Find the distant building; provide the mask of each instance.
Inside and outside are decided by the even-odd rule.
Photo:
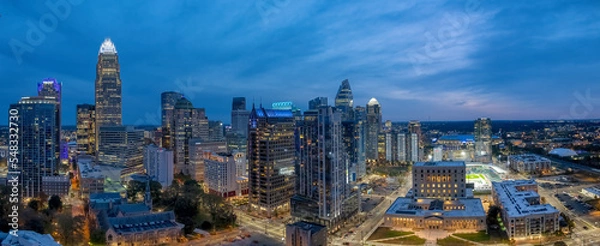
[[[242,136],[245,141],[248,134],[247,131],[248,131],[247,126],[250,112],[247,110],[246,103],[246,97],[234,97],[232,102],[231,121],[231,132],[236,133]]]
[[[581,192],[584,195],[593,199],[595,199],[600,198],[600,186],[593,186],[591,187],[583,188]]]
[[[203,182],[205,177],[205,152],[223,153],[227,153],[227,147],[226,142],[222,141],[206,141],[199,138],[194,138],[189,140],[189,153],[190,173],[194,179],[198,181]]]
[[[236,151],[243,152],[245,153],[247,149],[247,138],[241,134],[233,132],[229,132],[231,133],[227,133],[226,137],[227,147],[227,151],[230,152]]]
[[[42,191],[42,177],[57,175],[59,167],[59,146],[60,142],[57,142],[57,127],[56,112],[57,102],[55,98],[42,96],[43,97],[24,97],[16,104],[10,104],[9,115],[18,115],[17,120],[12,122],[17,123],[18,147],[19,151],[17,157],[20,170],[8,170],[17,172],[20,171],[21,189],[23,197],[38,197]]]
[[[320,225],[312,223],[300,221],[286,226],[286,246],[327,246],[327,230],[325,226]]]
[[[290,199],[294,193],[294,181],[295,177],[294,170],[295,154],[296,150],[294,134],[295,128],[295,118],[292,110],[286,109],[266,109],[262,107],[256,108],[253,105],[248,126],[248,145],[247,147],[249,171],[249,202],[252,207],[270,216],[275,213],[275,210],[288,210]],[[291,104],[280,103],[284,105],[273,105],[280,107],[292,107]]]
[[[518,172],[523,173],[540,175],[543,174],[547,174],[551,172],[551,162],[549,159],[533,154],[525,154],[521,155],[512,155],[508,157],[508,166],[512,169]]]
[[[58,82],[55,78],[46,78],[41,82],[37,84],[38,88],[37,87],[38,97],[52,97],[56,101],[55,114],[56,127],[55,130],[56,133],[54,134],[56,143],[60,143],[61,141],[62,114],[62,83]],[[57,145],[55,151],[57,156],[61,155],[60,154],[60,146]]]
[[[317,97],[309,101],[309,110],[315,110],[319,108],[320,107],[328,106],[328,98],[326,97]]]
[[[60,175],[56,176],[42,176],[42,190],[45,194],[49,196],[56,195],[60,197],[64,197],[64,196],[68,195],[70,188],[71,184],[71,180],[70,180],[68,175]]]
[[[96,123],[95,106],[88,104],[81,104],[76,106],[77,108],[77,117],[76,121],[77,129],[77,150],[82,153],[89,155],[95,155],[96,151],[96,136],[97,138],[96,129]]]
[[[492,194],[494,203],[501,208],[501,216],[508,236],[511,240],[514,239],[526,238],[531,239],[538,238],[547,233],[553,233],[560,230],[559,223],[559,211],[550,204],[541,204],[540,196],[537,192],[538,186],[534,180],[512,180],[514,181],[493,182]]]
[[[173,151],[158,147],[153,144],[144,147],[144,167],[147,175],[152,179],[160,183],[163,188],[164,189],[171,185],[173,181],[174,175]]]
[[[104,192],[104,183],[105,177],[100,170],[95,168],[92,156],[84,156],[80,155],[77,159],[78,172],[76,177],[79,182],[79,196],[84,199],[89,197],[92,193],[100,193]]]
[[[190,139],[199,138],[208,141],[209,137],[208,120],[205,115],[205,110],[202,108],[194,108],[191,102],[185,98],[179,99],[174,107],[173,136],[173,142],[175,173],[182,173],[188,175],[194,176],[194,167],[190,161],[190,148],[189,143]]]
[[[236,165],[236,176],[238,177],[243,176],[247,177],[248,174],[247,169],[248,169],[247,164],[246,153],[244,152],[237,151],[233,151],[232,154],[234,157],[234,158]]]
[[[99,51],[96,69],[95,94],[96,134],[100,134],[100,128],[107,126],[122,126],[122,82],[120,76],[120,71],[119,58],[115,47],[111,40],[107,37],[102,44]],[[99,139],[98,135],[95,139]],[[98,149],[100,145],[95,148]]]
[[[214,194],[224,198],[234,197],[242,194],[236,194],[237,187],[236,164],[233,155],[224,153],[204,152],[204,183],[211,194]]]
[[[366,159],[369,161],[376,161],[378,158],[378,150],[379,134],[381,130],[382,119],[381,108],[380,104],[375,98],[371,98],[366,107],[366,135],[365,133]]]
[[[491,120],[488,118],[480,118],[475,121],[474,128],[475,152],[475,156],[476,160],[481,162],[492,163],[492,131]]]
[[[412,163],[419,162],[421,159],[421,152],[419,146],[419,135],[416,133],[410,133],[410,136],[408,144],[407,144],[409,151],[410,156],[409,159]]]
[[[441,145],[437,145],[433,147],[433,150],[432,161],[442,161],[443,159],[443,146]]]
[[[342,114],[342,121],[350,121],[354,120],[353,113],[353,94],[348,79],[344,79],[338,89],[335,99],[335,106]],[[327,106],[327,101],[320,100],[320,104]],[[309,108],[312,109],[314,108]]]
[[[405,162],[409,160],[408,155],[409,154],[407,146],[407,137],[406,133],[397,133],[396,137],[397,151],[397,160],[401,162]]]
[[[225,140],[224,136],[224,132],[223,123],[220,121],[210,121],[208,122],[209,130],[209,139],[213,141],[220,141]]]
[[[367,128],[366,123],[367,118],[366,115],[366,108],[358,106],[354,110],[355,139],[354,158],[356,165],[351,169],[356,175],[356,180],[362,179],[366,174],[366,132]]]
[[[162,133],[161,146],[170,150],[174,149],[173,148],[174,120],[174,109],[175,105],[179,99],[183,98],[183,94],[176,92],[170,91],[161,93],[161,103],[162,125],[161,131]]]
[[[100,127],[99,139],[98,158],[99,163],[103,165],[108,165],[116,167],[133,168],[143,168],[143,162],[144,130],[136,129],[132,126],[107,126],[105,127]]]

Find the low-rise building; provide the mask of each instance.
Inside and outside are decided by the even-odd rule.
[[[512,155],[508,157],[508,166],[512,169],[516,171],[521,173],[534,174],[548,174],[551,170],[551,161],[547,158],[532,154],[524,154],[522,155]]]
[[[71,185],[71,181],[67,175],[60,175],[58,176],[42,176],[42,190],[45,194],[49,196],[56,195],[62,197],[68,195]]]
[[[513,181],[493,182],[492,194],[494,203],[501,208],[501,215],[507,234],[510,239],[528,238],[540,238],[542,234],[555,232],[559,230],[559,211],[550,204],[541,204],[541,200],[537,190],[537,183],[533,180],[511,180]]]
[[[286,225],[286,246],[327,246],[327,229],[325,226],[317,224],[301,221]]]
[[[89,197],[91,194],[104,192],[104,183],[105,177],[102,173],[102,171],[94,167],[94,163],[91,156],[79,156],[77,160],[77,164],[78,168],[77,178],[79,183],[79,193],[80,197],[85,198]]]
[[[591,198],[595,199],[600,198],[600,186],[593,186],[591,187],[583,188],[581,192],[584,195]]]

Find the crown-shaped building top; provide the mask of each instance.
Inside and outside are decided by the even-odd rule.
[[[99,54],[116,54],[117,52],[115,45],[113,43],[110,38],[106,38],[102,44],[99,51]]]

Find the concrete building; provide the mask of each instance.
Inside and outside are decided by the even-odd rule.
[[[501,215],[507,234],[510,239],[525,239],[523,238],[533,239],[538,238],[547,233],[553,233],[560,230],[559,223],[559,211],[550,204],[541,204],[540,196],[537,192],[538,186],[534,180],[512,180],[514,181],[493,182],[492,187],[492,194],[494,203],[500,207]]]
[[[68,175],[60,175],[56,176],[42,176],[42,190],[45,194],[49,196],[56,195],[62,197],[68,195],[71,185],[71,181]]]
[[[409,160],[414,163],[420,161],[421,159],[421,153],[419,145],[419,134],[415,133],[410,133],[410,136],[409,141],[407,145],[409,150]]]
[[[294,115],[291,110],[277,109],[266,109],[262,107],[256,108],[253,106],[248,126],[248,145],[247,147],[249,171],[249,202],[252,208],[260,211],[268,216],[274,214],[276,210],[288,210],[290,199],[294,193],[294,183],[295,176],[294,172],[295,152],[295,120]]]
[[[189,140],[189,155],[190,169],[190,173],[195,180],[200,181],[204,181],[205,175],[205,152],[224,153],[228,153],[227,148],[226,142],[222,141],[206,141],[202,139],[198,138],[194,138]]]
[[[235,197],[238,186],[236,172],[236,164],[233,155],[224,153],[204,152],[204,183],[210,194],[214,194],[224,198]]]
[[[88,104],[77,105],[77,117],[76,121],[77,129],[77,151],[84,154],[89,155],[96,155],[96,139],[97,135],[96,130],[96,121],[95,106]]]
[[[286,246],[327,246],[327,230],[324,226],[312,223],[300,221],[295,223],[286,225]]]
[[[547,158],[532,154],[525,154],[521,155],[512,155],[508,157],[508,166],[512,169],[521,173],[542,175],[540,174],[547,174],[551,172],[551,161]]]
[[[436,198],[444,200],[455,200],[459,198],[464,198],[468,197],[468,194],[466,186],[466,166],[464,162],[418,162],[413,165],[413,186],[415,198]]]
[[[136,129],[132,126],[108,126],[104,127],[100,127],[98,154],[98,160],[99,164],[127,168],[143,168],[143,155],[144,131],[140,129]]]
[[[600,186],[593,186],[591,187],[583,188],[581,192],[584,195],[593,199],[595,199],[600,198]]]
[[[433,147],[432,161],[436,162],[437,161],[442,161],[443,159],[443,146],[441,145],[437,145]]]
[[[214,141],[221,141],[225,140],[224,134],[224,130],[223,123],[220,121],[210,121],[208,122],[209,130],[209,140]]]
[[[171,185],[173,181],[174,175],[173,151],[158,147],[153,144],[144,147],[144,168],[147,175],[152,179],[160,183],[163,189],[164,189]]]
[[[102,171],[94,167],[93,156],[78,156],[77,161],[78,171],[76,177],[79,183],[79,196],[84,199],[89,197],[92,193],[100,193],[104,192],[104,185],[105,177],[102,173]]]
[[[248,169],[247,164],[246,154],[245,152],[233,151],[232,154],[234,157],[234,158],[236,165],[236,176],[238,177],[243,176],[247,177],[248,174],[247,169]]]

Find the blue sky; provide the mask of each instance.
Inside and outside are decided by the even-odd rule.
[[[124,124],[160,124],[160,93],[167,90],[183,91],[196,107],[205,107],[209,119],[228,121],[232,97],[245,96],[248,102],[292,101],[305,110],[309,99],[325,95],[332,102],[338,87],[343,79],[348,78],[354,92],[355,105],[365,105],[372,96],[382,104],[383,118],[395,121],[412,120],[470,120],[484,116],[494,119],[543,119],[600,118],[600,4],[595,1],[347,1],[273,0],[241,1],[132,1],[50,0],[69,4],[56,12],[42,1],[0,1],[0,82],[0,111],[7,112],[9,104],[36,93],[36,84],[44,78],[53,76],[63,83],[63,123],[75,123],[75,104],[94,103],[95,66],[99,47],[105,37],[111,37],[120,55],[123,88]],[[39,27],[44,37],[26,36]],[[0,114],[0,121],[6,122],[6,114]]]

